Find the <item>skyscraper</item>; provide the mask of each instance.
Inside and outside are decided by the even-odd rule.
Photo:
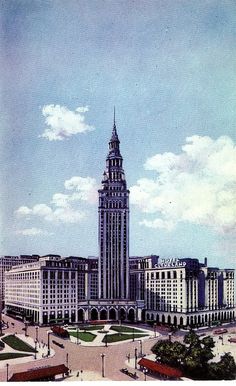
[[[125,174],[123,168],[123,159],[121,155],[119,147],[120,143],[117,132],[115,118],[115,109],[114,111],[114,120],[112,134],[109,144],[109,152],[106,161],[106,168],[103,174],[102,184],[102,188],[98,191],[99,195],[99,205],[98,209],[99,215],[99,299],[129,299],[129,191],[126,184]]]

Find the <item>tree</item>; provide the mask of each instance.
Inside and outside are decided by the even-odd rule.
[[[202,340],[194,331],[190,331],[184,338],[184,344],[177,342],[171,342],[167,340],[157,342],[151,349],[154,354],[156,354],[156,359],[165,364],[182,369],[186,376],[196,380],[231,380],[235,379],[236,369],[236,365],[234,359],[230,353],[224,354],[218,363],[209,363],[210,360],[214,358],[213,351],[215,344],[213,338],[209,336],[205,336]]]

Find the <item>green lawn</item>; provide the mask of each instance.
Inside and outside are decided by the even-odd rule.
[[[102,342],[105,344],[107,339],[107,343],[111,343],[116,342],[127,340],[133,339],[133,334],[125,334],[119,333],[121,334],[117,334],[107,335],[107,336],[103,338]],[[134,335],[135,339],[143,337],[148,336],[147,334],[136,334]]]
[[[2,341],[8,345],[15,350],[19,351],[30,352],[35,352],[35,349],[31,346],[20,339],[16,336],[12,335],[9,335],[3,338],[2,337]]]
[[[86,342],[91,342],[95,339],[96,335],[95,335],[90,332],[80,332],[79,330],[78,337],[79,339]],[[69,334],[74,337],[77,338],[77,332],[75,331],[69,331]]]
[[[124,326],[120,325],[122,326],[111,326],[110,329],[115,331],[119,332],[123,333],[121,332],[134,333],[132,332],[137,333],[143,333],[143,330],[140,330],[135,328]]]
[[[0,361],[3,360],[7,360],[17,358],[30,356],[30,354],[16,353],[0,353]]]
[[[98,330],[102,330],[104,327],[104,325],[95,325],[93,326],[86,326],[79,328],[82,330],[89,331]]]

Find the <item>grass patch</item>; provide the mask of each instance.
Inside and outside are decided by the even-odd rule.
[[[107,335],[107,336],[103,338],[102,342],[105,343],[112,343],[127,340],[133,339],[133,334],[125,334],[119,333],[121,334],[115,334]],[[143,337],[148,336],[147,334],[136,334],[134,335],[135,339]]]
[[[85,326],[81,328],[82,330],[86,331],[101,330],[105,327],[102,325],[95,325],[93,326]]]
[[[79,332],[78,334],[78,338],[83,341],[87,342],[91,342],[95,339],[96,335],[95,335],[90,332]],[[74,337],[77,338],[77,332],[75,331],[70,331],[69,334]]]
[[[2,341],[8,345],[15,350],[19,351],[30,352],[35,353],[35,349],[31,346],[23,341],[19,338],[13,335],[9,335],[3,338],[2,337]]]
[[[30,354],[16,353],[0,353],[0,361],[3,360],[7,360],[17,358],[30,356]]]
[[[132,332],[137,333],[143,333],[143,330],[138,329],[130,327],[124,326],[111,326],[110,329],[115,331],[119,332],[123,333],[121,332],[134,333]]]

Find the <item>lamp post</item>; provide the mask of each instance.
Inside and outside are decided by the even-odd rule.
[[[102,364],[102,377],[105,377],[104,363],[104,359],[105,355],[104,353],[101,354]]]
[[[171,335],[172,337],[171,331],[169,334],[168,332],[169,342],[171,342]]]
[[[134,327],[132,331],[133,339],[133,343],[134,341]]]
[[[35,327],[36,333],[36,341],[38,342],[39,341],[38,338],[38,331],[39,327],[37,326]]]
[[[66,365],[69,369],[69,355],[67,352],[66,357]]]
[[[128,364],[130,361],[130,354],[129,352],[126,356],[128,360]]]
[[[7,383],[9,379],[9,365],[7,362],[6,366],[7,370]]]
[[[107,340],[107,334],[105,334],[105,347],[109,346],[108,345]]]
[[[77,342],[77,346],[79,343],[79,329],[77,326],[76,332]]]
[[[27,337],[28,336],[27,332],[28,328],[28,321],[25,320],[24,325],[25,323],[25,336]]]
[[[146,382],[147,378],[147,374],[148,370],[144,367],[144,371],[143,369],[144,375],[144,379]]]
[[[154,335],[156,339],[156,333],[157,323],[154,323],[153,328],[154,326]]]
[[[34,359],[36,360],[37,346],[37,340],[35,340],[35,354]]]
[[[137,348],[135,348],[135,369],[137,369]]]
[[[142,340],[139,340],[140,344],[140,356],[141,358],[143,354],[142,349]]]
[[[50,336],[51,332],[49,330],[48,333],[48,351],[47,355],[50,356]]]

